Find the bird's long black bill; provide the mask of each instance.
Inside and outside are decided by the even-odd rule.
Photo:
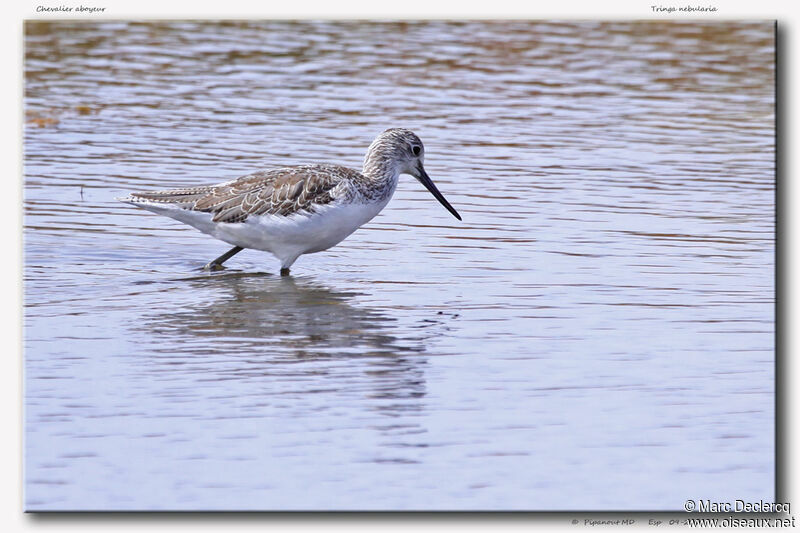
[[[445,198],[438,189],[427,174],[421,164],[417,168],[419,175],[417,178],[432,194],[445,208],[459,220],[463,220],[458,213]]]

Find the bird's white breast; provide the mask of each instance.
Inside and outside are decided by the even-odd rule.
[[[270,252],[284,263],[292,263],[299,255],[321,251],[336,245],[380,212],[388,202],[388,198],[380,203],[338,202],[314,207],[314,213],[300,213],[288,216],[265,215],[249,216],[244,223],[212,223],[213,214],[209,213],[161,206],[152,204],[141,206],[190,225],[207,234],[233,245]]]

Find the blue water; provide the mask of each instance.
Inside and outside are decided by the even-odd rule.
[[[434,22],[413,23],[319,22],[30,22],[25,30],[24,279],[25,508],[29,510],[365,510],[682,510],[685,499],[774,501],[774,28],[770,22]],[[260,168],[320,161],[358,167],[374,135],[389,127],[411,127],[426,144],[426,170],[465,220],[458,222],[412,178],[404,175],[394,199],[378,217],[332,250],[299,258],[289,278],[279,277],[277,260],[261,252],[243,251],[219,274],[196,271],[228,247],[184,225],[114,201],[129,191],[218,183]]]

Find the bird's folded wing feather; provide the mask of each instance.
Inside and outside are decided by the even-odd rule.
[[[335,188],[347,174],[356,172],[343,167],[321,166],[312,165],[304,167],[293,167],[257,172],[220,185],[131,194],[132,201],[138,199],[151,202],[172,204],[184,209],[214,213],[213,222],[243,223],[250,215],[266,215],[287,216],[297,213],[313,213],[315,207],[329,203],[335,199]]]

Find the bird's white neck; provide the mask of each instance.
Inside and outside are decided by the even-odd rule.
[[[401,165],[398,160],[378,150],[370,149],[364,161],[362,173],[371,180],[378,181],[397,181],[398,177],[402,171]]]
[[[386,147],[373,143],[368,152],[364,161],[362,173],[370,182],[371,188],[381,191],[380,196],[384,197],[388,200],[392,195],[398,183],[399,176],[404,170],[401,163]]]

